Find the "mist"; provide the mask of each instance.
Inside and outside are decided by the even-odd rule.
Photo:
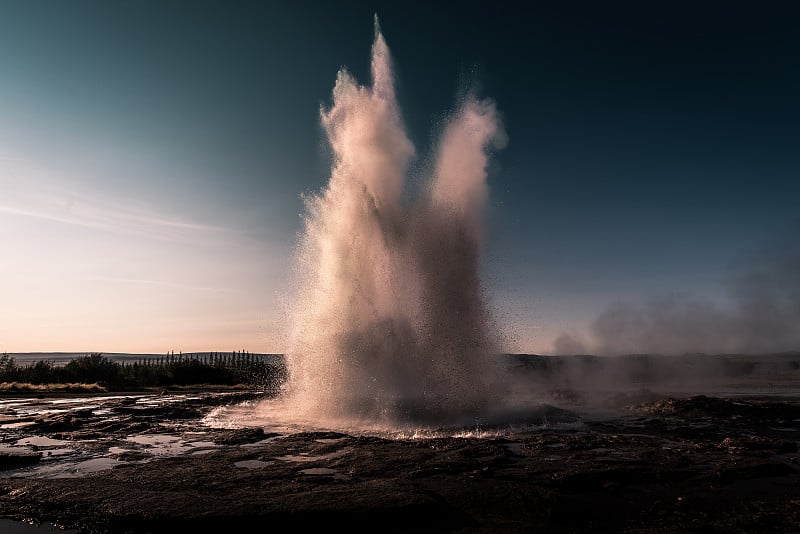
[[[618,301],[611,304],[594,319],[586,335],[565,332],[554,342],[554,352],[558,354],[600,354],[604,355],[645,354],[673,355],[698,353],[715,354],[757,354],[795,351],[800,350],[800,236],[800,225],[796,225],[786,234],[731,262],[725,281],[727,303],[720,303],[709,299],[683,294],[654,295],[642,301]]]

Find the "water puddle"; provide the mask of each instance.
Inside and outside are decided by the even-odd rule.
[[[125,465],[131,463],[122,461],[107,457],[100,457],[77,462],[60,462],[56,464],[52,464],[42,463],[34,469],[15,474],[15,476],[19,476],[27,478],[72,478],[81,477],[94,472],[110,469],[119,465]]]
[[[313,461],[326,460],[344,456],[353,452],[353,447],[345,447],[341,449],[330,453],[316,455],[312,455],[309,453],[301,453],[297,455],[285,455],[275,458],[279,460],[299,463]]]
[[[0,454],[10,454],[31,453],[31,449],[24,447],[20,447],[3,443],[0,443]]]
[[[28,426],[35,425],[35,421],[22,421],[24,422],[13,423],[9,423],[0,425],[0,429],[6,429],[10,430],[23,428]]]
[[[255,442],[242,444],[241,447],[248,448],[252,448],[259,447],[286,436],[280,433],[280,435],[274,436],[261,440]]]
[[[126,438],[127,441],[142,445],[144,450],[151,454],[158,456],[174,456],[182,454],[193,448],[180,438],[181,437],[165,434],[151,434],[149,435],[137,435]]]
[[[8,458],[0,474],[6,476],[54,478],[77,477],[127,464],[146,462],[154,459],[185,455],[203,455],[218,450],[223,446],[213,441],[214,434],[200,421],[193,423],[173,419],[165,409],[193,400],[202,400],[203,396],[182,394],[174,395],[152,395],[103,396],[93,397],[4,399],[0,401],[3,434],[0,452]],[[45,430],[55,422],[58,432],[49,433]],[[248,446],[256,446],[274,438],[269,438]],[[30,426],[37,430],[33,435]]]
[[[24,445],[38,447],[46,447],[59,446],[69,444],[69,442],[64,440],[54,439],[43,436],[31,436],[33,437],[24,438],[17,441],[15,445]]]

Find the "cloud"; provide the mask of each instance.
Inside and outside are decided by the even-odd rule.
[[[53,177],[22,160],[7,157],[0,159],[0,188],[4,192],[0,198],[0,213],[15,216],[31,218],[105,232],[162,241],[187,242],[230,239],[231,230],[218,226],[203,224],[168,216],[127,200],[114,199],[80,190],[73,186],[66,186]]]
[[[200,286],[194,286],[183,284],[178,284],[161,280],[128,278],[106,277],[90,277],[89,281],[104,282],[119,284],[145,285],[193,291],[206,292],[226,292],[231,290],[227,288]]]

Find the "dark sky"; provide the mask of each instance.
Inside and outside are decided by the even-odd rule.
[[[617,300],[637,302],[655,295],[688,295],[723,308],[735,306],[726,283],[732,263],[797,228],[800,193],[800,47],[797,36],[800,4],[787,2],[532,2],[526,4],[495,2],[390,2],[8,1],[0,3],[0,181],[0,223],[6,225],[4,250],[14,250],[17,242],[56,235],[54,228],[38,233],[13,219],[49,210],[41,191],[57,191],[140,207],[152,217],[225,228],[249,247],[264,251],[243,280],[258,299],[241,306],[261,318],[255,351],[268,346],[275,300],[289,266],[287,254],[300,227],[301,193],[320,189],[326,182],[329,162],[319,122],[319,106],[328,104],[338,68],[345,66],[362,83],[369,83],[369,54],[376,12],[395,63],[400,105],[421,165],[430,153],[439,123],[467,89],[495,100],[503,115],[509,145],[495,155],[491,178],[485,283],[518,351],[548,352],[561,331],[587,336],[593,320]],[[21,273],[5,266],[5,298],[11,298]],[[170,283],[175,273],[147,271],[148,282]],[[93,278],[140,279],[135,273],[115,274],[112,267]],[[235,251],[219,248],[212,250],[235,262]],[[81,254],[100,254],[98,245],[87,245]],[[30,261],[43,261],[41,250]],[[191,261],[204,261],[197,250]]]

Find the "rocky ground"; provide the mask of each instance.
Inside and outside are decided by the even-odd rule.
[[[165,396],[114,396],[91,401],[62,402],[67,408],[52,409],[49,399],[0,402],[0,517],[37,522],[48,521],[85,533],[132,533],[219,529],[251,530],[252,526],[337,529],[368,528],[383,531],[490,532],[798,532],[800,523],[800,468],[797,455],[800,438],[800,403],[797,398],[755,397],[730,399],[701,396],[620,398],[614,415],[587,417],[556,408],[543,408],[540,428],[488,437],[443,437],[399,440],[328,432],[270,433],[260,428],[209,428],[201,418],[217,405],[255,398],[254,392]]]

